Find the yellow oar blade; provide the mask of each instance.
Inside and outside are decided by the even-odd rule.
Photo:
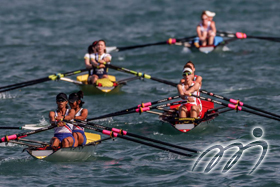
[[[91,133],[85,132],[86,138],[87,136],[87,140],[86,144],[96,141],[100,140],[101,138],[102,137],[98,134]]]

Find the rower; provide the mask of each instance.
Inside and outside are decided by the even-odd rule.
[[[104,40],[99,40],[96,46],[96,52],[91,62],[93,69],[90,73],[89,75],[93,77],[88,81],[92,84],[93,84],[99,79],[104,78],[108,78],[107,71],[108,73],[108,69],[107,65],[110,64],[112,58],[111,55],[106,53],[106,44]]]
[[[55,128],[55,132],[54,136],[51,140],[51,146],[52,148],[65,147],[69,147],[74,146],[75,141],[72,132],[73,125],[68,123],[63,122],[62,120],[71,120],[74,118],[75,112],[73,109],[68,109],[67,103],[68,103],[67,95],[64,93],[60,93],[56,96],[57,110],[55,111],[50,111],[49,116],[50,121],[51,125],[56,126]]]
[[[190,94],[199,96],[200,95],[199,90],[201,86],[201,82],[195,81],[194,72],[189,64],[184,67],[183,74],[183,76],[185,80],[183,84],[178,84],[177,87],[179,94],[181,98],[188,101],[187,103],[180,106],[179,111],[179,117],[182,118],[190,117],[193,118],[197,118],[201,116],[202,107],[200,99],[195,97],[191,97]]]
[[[74,109],[75,113],[75,115],[74,119],[80,120],[85,122],[88,115],[88,110],[82,107],[84,103],[81,99],[83,98],[83,93],[82,91],[78,91],[80,92],[70,94],[69,97],[69,102],[71,109]],[[84,128],[77,125],[74,125],[73,128],[73,135],[75,139],[75,147],[83,145],[85,145],[87,141],[87,139],[84,132]]]
[[[202,77],[198,75],[194,75],[193,81],[200,84],[200,88],[201,87],[202,81]],[[188,61],[185,65],[183,69],[187,67],[185,66],[191,66],[192,71],[195,72],[195,66],[193,62],[192,61]],[[182,84],[185,82],[185,78],[183,77],[180,81],[181,85]]]
[[[212,12],[208,10],[206,10],[205,13],[207,15],[208,19],[211,23],[211,28],[213,28],[213,31],[211,32],[215,33],[216,36],[216,30],[215,21],[213,21],[213,19],[216,14],[215,12]]]
[[[89,46],[87,52],[84,57],[86,68],[89,69],[89,72],[88,82],[90,83],[93,78],[93,75],[91,75],[91,71],[93,70],[90,70],[91,69],[95,67],[93,66],[92,62],[95,58],[96,48],[96,46],[98,42],[99,41],[95,41],[92,43],[93,44]]]
[[[199,47],[199,41],[202,46],[210,45],[213,45],[214,43],[214,39],[216,34],[216,30],[215,23],[213,24],[210,20],[209,22],[209,18],[206,13],[207,12],[209,15],[209,12],[211,11],[203,11],[201,15],[201,19],[202,21],[198,24],[197,29],[197,33],[199,40],[198,42],[197,39],[194,43],[195,46],[198,47]],[[210,14],[211,15],[213,16],[213,14]],[[213,13],[212,11],[211,13]]]

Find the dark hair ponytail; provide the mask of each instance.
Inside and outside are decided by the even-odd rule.
[[[77,92],[77,94],[79,98],[80,102],[81,101],[79,105],[81,108],[85,102],[80,99],[82,99],[84,95],[83,90],[82,92],[81,90]]]

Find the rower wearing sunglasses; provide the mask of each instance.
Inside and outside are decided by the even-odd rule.
[[[184,82],[180,84],[176,85],[180,96],[183,100],[187,100],[188,102],[187,103],[180,106],[179,111],[179,117],[182,118],[190,117],[193,118],[197,118],[201,116],[202,106],[200,99],[195,97],[190,96],[190,94],[199,96],[200,94],[199,90],[201,87],[201,81],[196,81],[197,76],[194,75],[194,72],[191,65],[185,65],[184,68],[183,72],[183,76]]]

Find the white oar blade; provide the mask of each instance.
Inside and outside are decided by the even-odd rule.
[[[27,130],[37,130],[45,127],[41,127],[29,126],[23,126],[22,129]]]
[[[109,53],[114,51],[118,51],[117,47],[106,47],[106,52]]]

